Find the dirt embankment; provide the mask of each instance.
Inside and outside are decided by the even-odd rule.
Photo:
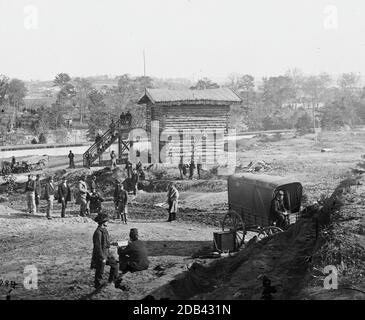
[[[294,225],[284,232],[258,242],[250,241],[245,248],[235,256],[223,260],[219,260],[207,267],[195,263],[190,269],[168,284],[150,293],[157,298],[188,299],[240,299],[244,300],[261,299],[263,290],[262,277],[266,276],[272,281],[271,285],[277,289],[272,299],[365,299],[365,282],[364,278],[365,266],[365,238],[364,227],[365,177],[360,175],[353,175],[347,179],[342,181],[330,197],[320,204],[311,206],[304,216]],[[326,265],[334,265],[338,270],[338,290],[326,290],[323,285],[326,275],[322,272]]]

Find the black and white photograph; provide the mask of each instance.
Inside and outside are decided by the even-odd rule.
[[[365,2],[358,0],[226,0],[0,0],[0,300],[99,300],[126,301],[134,305],[124,316],[157,318],[214,316],[224,319],[243,312],[236,300],[365,300]]]

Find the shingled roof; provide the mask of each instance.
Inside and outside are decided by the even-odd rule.
[[[195,90],[179,90],[157,89],[146,89],[144,93],[137,103],[140,104],[146,104],[149,100],[152,104],[159,105],[170,105],[193,104],[202,104],[225,105],[239,104],[242,100],[235,92],[228,88],[219,88],[215,89]]]

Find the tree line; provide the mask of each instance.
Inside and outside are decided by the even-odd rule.
[[[97,86],[91,81],[86,78],[72,78],[66,73],[56,74],[52,84],[58,89],[53,103],[49,107],[40,103],[37,110],[35,119],[32,123],[31,129],[34,134],[43,135],[50,130],[68,127],[70,119],[77,118],[79,122],[87,125],[89,138],[93,139],[98,131],[103,131],[108,128],[111,119],[115,119],[123,112],[130,111],[133,116],[134,126],[144,127],[145,121],[145,112],[144,107],[136,105],[136,101],[143,93],[145,88],[171,88],[199,90],[224,86],[233,89],[242,99],[242,104],[231,107],[231,126],[239,131],[250,130],[290,129],[296,128],[305,132],[317,127],[334,129],[347,125],[351,126],[365,123],[365,88],[361,84],[360,74],[354,73],[345,73],[335,78],[325,73],[317,75],[306,75],[298,69],[292,69],[281,75],[256,79],[250,74],[231,74],[226,82],[220,85],[207,78],[202,78],[192,85],[189,81],[182,81],[178,83],[168,80],[164,80],[141,76],[135,77],[125,74],[116,78],[113,85],[105,85]],[[7,106],[15,110],[21,110],[27,91],[25,83],[21,80],[0,76],[0,107]],[[4,123],[0,121],[0,128],[4,127]]]

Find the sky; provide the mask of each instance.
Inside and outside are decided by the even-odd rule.
[[[187,78],[194,81],[206,76],[218,82],[233,73],[254,75],[256,77],[280,75],[295,67],[307,74],[355,72],[365,73],[365,1],[361,0],[254,0],[51,0],[0,0],[0,74],[25,80],[51,80],[57,73],[66,72],[72,76],[117,75],[128,73],[135,76],[143,75],[143,50],[145,51],[146,75],[163,78]]]

